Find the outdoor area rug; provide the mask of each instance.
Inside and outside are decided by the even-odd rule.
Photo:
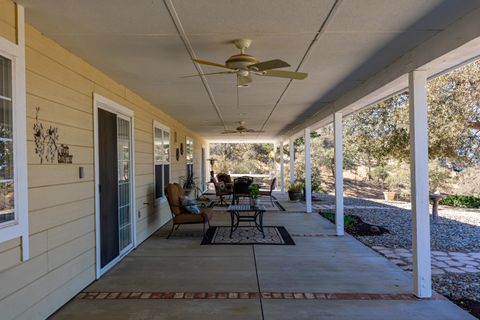
[[[233,233],[232,238],[230,238],[230,226],[217,226],[215,227],[210,227],[207,232],[201,244],[204,245],[250,245],[254,244],[261,245],[295,245],[295,243],[285,227],[279,226],[264,226],[265,238],[257,228],[253,226],[239,226]]]

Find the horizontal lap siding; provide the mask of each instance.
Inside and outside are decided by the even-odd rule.
[[[16,25],[15,10],[16,10],[15,6],[13,2],[4,0],[0,0],[0,36],[7,39],[11,42],[15,42],[16,38],[16,30],[15,32]]]
[[[0,307],[2,319],[42,319],[51,314],[92,281],[95,276],[95,221],[93,113],[93,92],[98,93],[134,111],[136,194],[135,200],[136,205],[137,241],[141,242],[172,218],[166,201],[154,207],[153,146],[153,119],[171,127],[173,141],[173,132],[177,131],[178,143],[172,145],[172,181],[179,182],[179,177],[185,175],[186,168],[185,153],[178,162],[173,156],[181,142],[185,145],[185,136],[194,137],[196,153],[203,140],[156,107],[46,37],[27,24],[26,29],[27,136],[28,160],[29,210],[30,245],[31,257],[27,262],[21,262],[21,241],[14,239],[0,244]],[[36,121],[38,107],[38,119],[45,126],[58,128],[59,143],[68,145],[73,156],[73,164],[40,163],[40,158],[34,151],[33,126]],[[15,41],[15,5],[9,0],[0,0],[0,36]],[[81,180],[77,174],[80,166],[85,168],[85,177]],[[200,175],[200,167],[196,162],[195,174]]]

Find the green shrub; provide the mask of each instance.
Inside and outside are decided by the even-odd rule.
[[[293,185],[289,186],[288,191],[299,192],[299,191],[303,191],[304,187],[304,184],[301,182],[295,182]]]
[[[374,168],[371,173],[373,179],[381,184],[382,189],[384,189],[386,180],[389,176],[389,173],[385,165],[381,165]]]
[[[344,225],[346,228],[350,228],[353,227],[354,223],[354,220],[352,216],[350,215],[345,215],[344,218]],[[333,223],[335,223],[335,213],[333,212],[322,212],[321,215],[328,220]]]
[[[440,203],[441,204],[454,207],[467,208],[480,208],[480,198],[471,196],[453,195],[451,195],[441,200]]]

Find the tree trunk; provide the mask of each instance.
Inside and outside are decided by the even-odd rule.
[[[372,180],[371,171],[371,160],[369,156],[367,160],[367,164],[368,172],[367,170],[368,181],[371,181]]]

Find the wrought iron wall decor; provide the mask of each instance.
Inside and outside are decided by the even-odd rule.
[[[54,163],[66,163],[71,164],[73,157],[69,152],[69,147],[64,144],[59,144],[59,137],[58,128],[50,126],[48,128],[41,123],[38,118],[40,108],[36,106],[36,115],[35,122],[33,127],[34,135],[35,149],[35,153],[39,156],[41,165],[45,162]]]
[[[57,157],[58,159],[58,163],[67,164],[72,164],[73,157],[74,156],[69,153],[69,146],[64,144],[60,144],[60,150],[59,148]]]

